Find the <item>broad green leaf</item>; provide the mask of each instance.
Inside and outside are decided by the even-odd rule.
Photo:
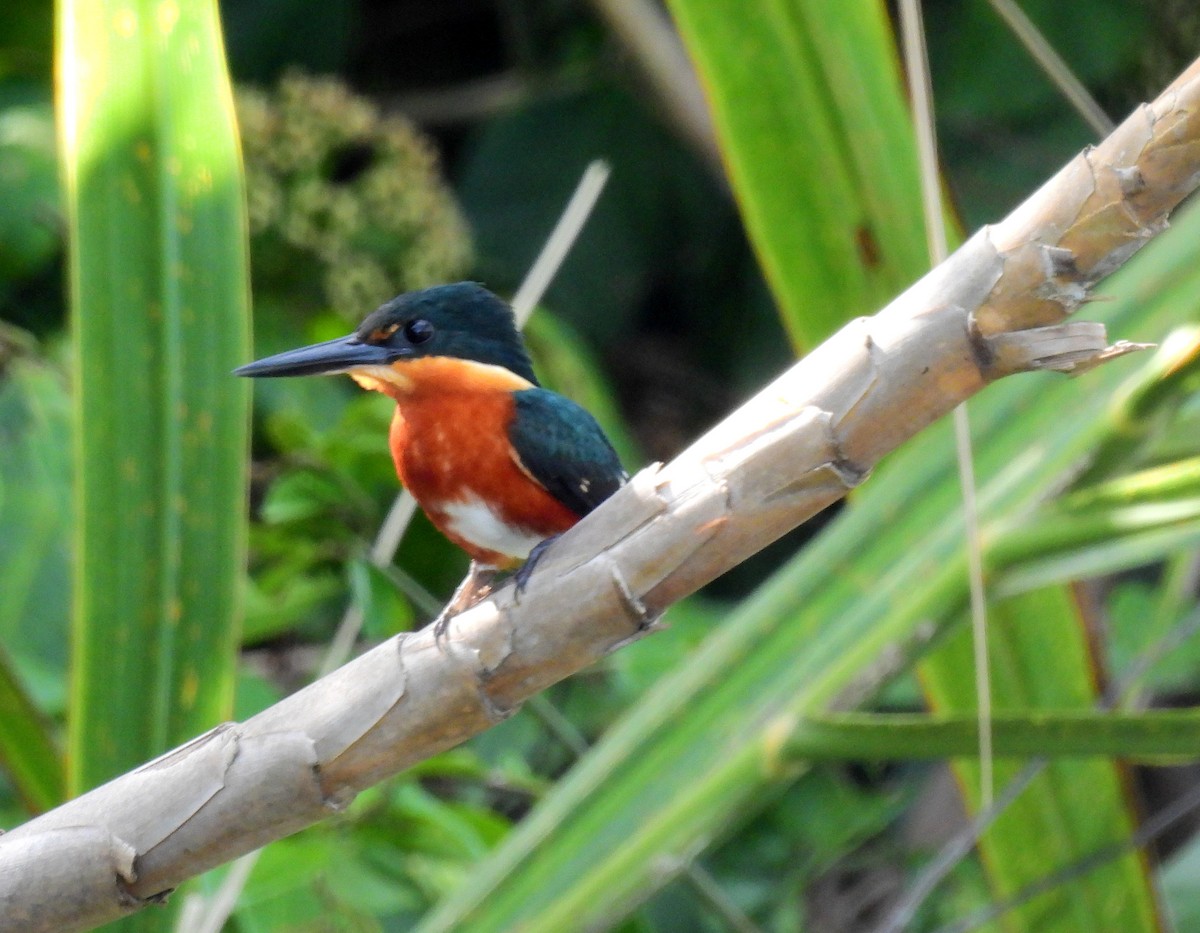
[[[1113,761],[1090,759],[1052,762],[984,834],[979,847],[994,897],[1001,901],[1055,871],[1080,861],[1100,848],[1127,840],[1138,822],[1125,794],[1123,766]],[[999,715],[1042,710],[1093,710],[1098,700],[1095,666],[1082,620],[1066,588],[1052,587],[994,604],[989,608],[989,645],[992,703]],[[1154,930],[1160,928],[1153,888],[1139,853],[1134,850],[1101,866],[1069,885],[1059,886],[1010,912],[1005,918],[1005,930],[1072,931],[1087,929]],[[919,668],[932,709],[956,714],[975,710],[975,689],[970,632],[960,631]],[[972,810],[979,808],[980,768],[976,761],[960,760],[953,763]],[[995,786],[1001,789],[1024,768],[1024,761],[995,761]]]
[[[853,316],[872,312],[928,268],[929,260],[922,218],[915,142],[885,4],[876,0],[832,5],[816,0],[764,0],[749,7],[740,0],[672,0],[669,5],[703,80],[719,138],[746,225],[796,347],[811,347]]]
[[[1044,709],[1093,709],[1099,701],[1092,637],[1066,588],[1037,588],[1138,566],[1200,542],[1194,470],[1185,463],[1158,467],[1085,489],[1034,513],[1009,519],[1007,533],[990,534],[989,564],[1003,570],[994,576],[993,594],[1025,593],[989,608],[989,661],[992,700],[998,713]],[[1126,839],[1137,823],[1124,792],[1122,766],[1113,761],[1053,763],[990,828],[981,844],[984,868],[997,900],[1004,900],[1049,874],[1080,861],[1099,848]],[[1071,930],[1115,922],[1122,930],[1158,929],[1161,923],[1151,881],[1141,860],[1133,853],[1090,872],[1076,884],[1058,887],[1014,910],[1006,919],[1007,929]],[[961,632],[919,667],[930,704],[940,714],[968,713],[976,708],[975,664],[969,636]],[[980,805],[980,768],[975,762],[957,761],[954,765],[973,809]],[[994,781],[1001,788],[1020,771],[1021,763],[997,762]],[[1159,360],[1153,358],[1142,370],[1163,373]],[[1161,393],[1161,384],[1144,382],[1149,395]]]
[[[227,717],[231,711],[237,643],[238,590],[244,547],[247,387],[229,375],[248,355],[248,292],[242,180],[230,93],[215,0],[61,0],[58,23],[59,111],[68,223],[75,387],[77,490],[75,593],[68,785],[75,794],[147,760]]]

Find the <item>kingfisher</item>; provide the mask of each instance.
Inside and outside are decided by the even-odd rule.
[[[629,478],[612,446],[593,416],[574,401],[540,386],[509,305],[478,283],[465,282],[436,286],[399,295],[374,310],[351,335],[273,355],[236,369],[236,376],[275,377],[346,373],[365,389],[384,393],[396,402],[388,437],[399,481],[410,492],[434,525],[470,556],[470,571],[433,624],[439,642],[451,618],[488,595],[499,572],[513,571],[520,590],[547,545],[607,499]]]

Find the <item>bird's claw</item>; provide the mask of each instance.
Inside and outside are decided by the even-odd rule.
[[[475,604],[490,593],[495,571],[472,563],[470,571],[451,599],[431,623],[436,647],[444,651],[450,621],[460,612]],[[524,563],[514,571],[512,576],[517,597],[523,593],[536,566],[546,551],[560,535],[554,535],[541,541],[533,547]]]
[[[541,541],[533,547],[524,563],[513,573],[513,579],[515,583],[515,591],[518,596],[523,593],[532,575],[534,568],[549,548],[561,535],[554,535]]]
[[[444,651],[444,644],[450,621],[454,614],[450,612],[447,606],[435,619],[432,624],[435,646],[440,650]]]
[[[495,569],[480,566],[476,562],[472,562],[468,573],[451,598],[432,623],[435,644],[438,649],[444,651],[449,622],[458,614],[474,605],[490,593],[493,579],[495,575]]]

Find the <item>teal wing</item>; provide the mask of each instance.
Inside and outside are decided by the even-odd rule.
[[[556,499],[581,517],[589,513],[614,493],[629,478],[616,453],[601,428],[589,412],[565,397],[540,387],[514,392],[515,414],[508,431],[509,438],[523,467]]]

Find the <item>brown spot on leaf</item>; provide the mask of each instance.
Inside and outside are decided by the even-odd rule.
[[[878,241],[870,226],[866,224],[860,224],[855,231],[855,238],[860,258],[868,268],[878,267],[882,261],[882,256]]]

